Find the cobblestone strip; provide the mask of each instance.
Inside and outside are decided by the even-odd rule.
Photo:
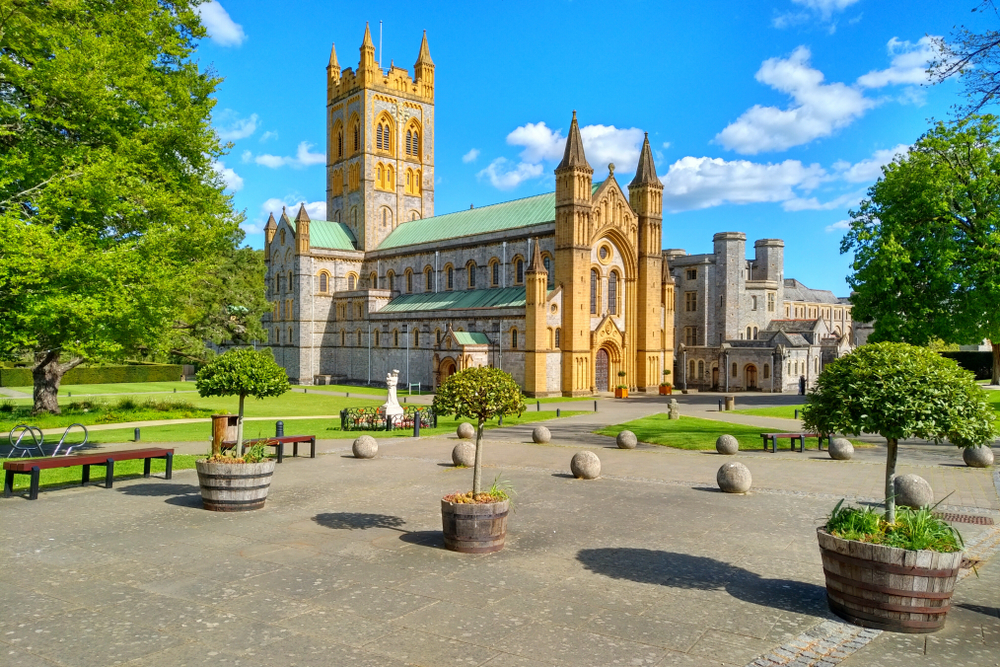
[[[831,667],[838,664],[881,634],[881,630],[867,629],[837,621],[825,621],[790,641],[779,646],[748,664],[746,667]]]

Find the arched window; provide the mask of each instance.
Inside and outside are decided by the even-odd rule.
[[[419,342],[419,333],[420,333],[418,329],[414,329],[413,332],[413,347],[418,348],[420,343]]]
[[[467,264],[466,269],[468,276],[468,289],[476,289],[476,279],[477,265],[475,261],[471,261]]]
[[[385,187],[385,171],[383,165],[379,163],[376,169],[376,183],[378,187],[384,189]]]
[[[733,377],[737,377],[738,373],[738,367],[736,362],[731,363],[731,376]]]
[[[356,120],[353,127],[353,151],[357,152],[361,149],[360,134],[360,128],[359,124]]]
[[[356,289],[356,277],[353,273],[348,276],[348,289],[352,291]]]
[[[432,268],[428,266],[424,269],[425,287],[425,292],[432,292],[434,288],[432,277]]]
[[[753,330],[753,339],[756,340],[758,339],[758,335],[759,331],[757,327],[754,327]]]
[[[356,344],[358,347],[362,346],[362,333],[359,329],[357,332],[356,339]]]
[[[324,293],[328,292],[329,286],[329,275],[325,272],[321,272],[319,278],[319,291]]]
[[[293,272],[290,270],[288,273],[288,287],[289,291],[293,291],[294,287],[293,286]]]
[[[618,313],[617,303],[618,291],[618,274],[616,271],[612,271],[609,275],[608,288],[608,305],[610,314],[615,315]]]
[[[373,289],[378,289],[378,275],[374,272],[372,272],[369,277],[370,287]]]
[[[292,344],[293,340],[293,329],[289,326],[288,333],[288,344]]]
[[[748,326],[746,330],[746,339],[748,340],[752,340],[752,327]]]
[[[412,293],[413,289],[413,274],[411,269],[407,269],[405,275],[405,285],[407,293]]]
[[[766,363],[765,363],[763,367],[763,379],[770,379],[770,365]]]
[[[440,329],[436,329],[435,334],[436,346],[440,346],[441,342],[441,333]]]
[[[689,361],[688,376],[693,379],[697,377],[696,374],[696,361],[692,359]]]
[[[515,284],[518,285],[523,284],[524,280],[524,264],[523,259],[519,258],[514,259],[515,277]]]
[[[393,218],[391,209],[388,207],[383,207],[382,210],[381,220],[383,229],[388,229],[392,228],[393,224]]]
[[[390,121],[383,116],[379,121],[376,128],[376,149],[385,152],[392,152],[392,127]]]
[[[596,269],[592,269],[591,272],[590,299],[590,313],[595,316],[598,312],[598,293],[599,275]]]
[[[451,291],[454,287],[454,269],[450,264],[445,267],[446,281],[446,289]]]
[[[413,210],[410,213],[410,218],[411,220],[415,220],[420,219],[419,211]]]
[[[698,360],[698,379],[705,379],[705,365],[703,360]]]
[[[556,349],[561,347],[561,329],[556,327],[555,332],[555,339],[554,343]]]
[[[382,150],[383,146],[382,134],[383,130],[383,126],[380,122],[377,127],[377,131],[376,136],[377,139],[376,144],[377,149]]]
[[[338,130],[336,137],[336,143],[337,157],[342,159],[343,155],[343,134],[342,130]]]
[[[377,329],[375,329],[373,335],[374,336],[373,341],[373,346],[377,348],[380,344],[380,331]]]
[[[495,287],[499,286],[500,282],[500,262],[495,258],[490,261],[491,273],[491,286]]]
[[[386,173],[386,177],[385,188],[389,190],[395,189],[395,176],[393,167],[391,165],[387,167]]]
[[[518,349],[518,333],[517,329],[511,329],[511,349]]]
[[[399,334],[398,330],[393,329],[393,346],[395,347],[399,347]]]
[[[394,281],[395,277],[395,273],[391,270],[387,272],[387,289],[391,291],[395,289]]]
[[[340,343],[341,347],[345,346],[346,338],[346,332],[343,330],[341,330]]]
[[[407,155],[411,154],[412,134],[412,130],[407,130],[406,134],[405,145],[405,150]]]

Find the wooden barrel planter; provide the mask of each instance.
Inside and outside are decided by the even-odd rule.
[[[196,461],[196,465],[204,508],[211,511],[234,512],[260,509],[264,506],[276,462],[272,459],[254,463],[214,463],[203,460]]]
[[[509,500],[492,503],[454,503],[442,500],[441,504],[444,541],[447,549],[463,553],[472,553],[477,554],[497,552],[503,548],[505,542],[507,518],[510,504]]]
[[[817,532],[826,582],[827,598],[830,609],[840,617],[859,626],[905,633],[924,633],[933,632],[943,627],[962,559],[962,552],[945,553],[908,550],[842,539],[829,534],[821,527]]]

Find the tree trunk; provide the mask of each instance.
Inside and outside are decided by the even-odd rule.
[[[895,497],[894,481],[896,470],[898,443],[897,439],[893,438],[887,438],[887,455],[885,477],[885,504],[886,510],[885,514],[886,520],[889,524],[895,523]]]
[[[242,457],[243,451],[243,440],[244,422],[243,418],[244,412],[244,403],[246,394],[240,394],[240,395],[237,431],[236,458]]]
[[[482,454],[483,441],[484,421],[480,420],[478,424],[476,444],[476,448],[474,468],[473,493],[474,497],[481,493]]]
[[[1000,385],[1000,341],[989,340],[992,348],[992,358],[993,362],[992,367],[992,374],[991,385]]]
[[[60,384],[65,373],[83,362],[83,358],[75,358],[65,364],[59,364],[60,354],[59,350],[52,350],[37,354],[35,358],[36,362],[32,369],[33,383],[33,416],[46,412],[57,415],[61,413],[58,403],[58,393]]]

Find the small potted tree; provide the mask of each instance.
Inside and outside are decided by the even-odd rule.
[[[493,487],[484,491],[482,483],[482,462],[484,426],[488,420],[508,415],[521,414],[525,409],[524,398],[518,385],[510,374],[498,369],[486,367],[473,367],[461,371],[449,377],[438,389],[432,405],[433,410],[437,415],[454,414],[456,419],[469,418],[477,421],[476,442],[472,491],[451,494],[441,499],[442,519],[445,545],[448,549],[465,553],[489,553],[503,549],[506,533],[506,520],[510,505],[510,498],[507,490],[494,483]]]
[[[672,384],[668,381],[668,377],[671,373],[671,371],[667,369],[662,370],[663,379],[659,386],[659,395],[672,395]]]
[[[628,386],[625,382],[626,372],[623,370],[618,371],[619,383],[615,389],[615,398],[628,398]]]
[[[868,344],[826,366],[818,378],[815,391],[808,395],[803,413],[804,428],[822,433],[877,433],[887,440],[884,517],[871,510],[836,508],[827,524],[817,530],[826,578],[828,603],[833,612],[857,625],[906,632],[931,632],[943,626],[961,559],[961,541],[949,525],[931,513],[931,508],[896,510],[894,483],[899,440],[914,437],[940,442],[945,439],[961,448],[981,446],[995,439],[995,416],[982,389],[975,384],[973,374],[929,349],[898,343]]]
[[[259,443],[244,452],[244,407],[246,396],[252,396],[259,399],[281,395],[291,389],[285,370],[276,363],[270,350],[259,351],[249,348],[239,348],[228,351],[202,367],[197,374],[196,387],[202,397],[239,395],[239,407],[236,442],[229,452],[213,451],[211,457],[196,462],[204,508],[216,511],[246,511],[263,508],[276,462],[266,458],[266,447]]]

